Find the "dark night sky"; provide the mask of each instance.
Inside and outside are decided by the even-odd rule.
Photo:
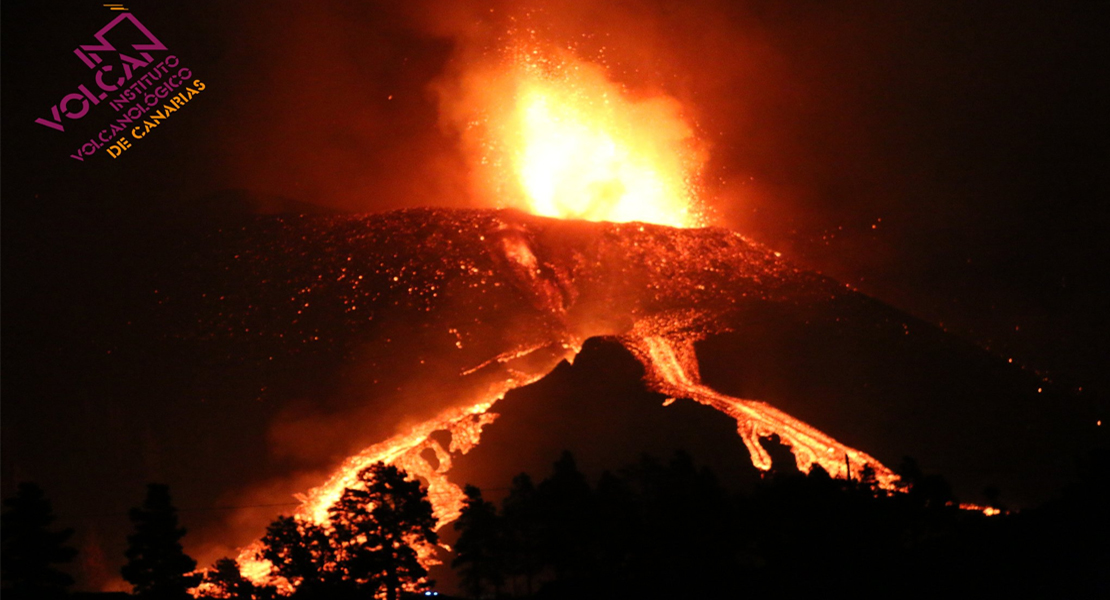
[[[717,220],[860,290],[1083,392],[1076,401],[1100,403],[1110,389],[1107,315],[1110,293],[1103,261],[1110,229],[1109,2],[867,3],[774,2],[610,3],[418,3],[402,9],[386,2],[134,2],[126,4],[208,88],[118,160],[99,154],[81,163],[68,158],[111,112],[104,106],[63,135],[33,122],[88,75],[71,51],[113,16],[97,2],[5,2],[2,63],[3,339],[3,487],[25,478],[40,481],[67,522],[82,529],[83,550],[103,546],[107,571],[114,571],[123,511],[141,497],[143,482],[158,478],[170,483],[180,506],[206,508],[234,498],[238,467],[281,473],[264,447],[245,451],[232,440],[240,427],[262,431],[279,410],[249,397],[216,406],[200,398],[158,402],[159,386],[110,361],[108,349],[146,344],[128,325],[155,273],[175,257],[165,244],[252,213],[311,208],[327,211],[372,212],[412,206],[483,206],[464,192],[465,172],[454,135],[440,126],[432,84],[500,34],[513,17],[557,44],[573,41],[586,58],[604,49],[614,76],[634,91],[663,90],[681,100],[712,152],[703,187]],[[158,422],[199,433],[163,442]],[[219,465],[222,452],[243,452],[238,463]],[[112,489],[97,489],[109,472]]]

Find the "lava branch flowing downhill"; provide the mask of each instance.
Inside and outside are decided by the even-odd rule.
[[[373,216],[277,219],[237,232],[240,249],[226,269],[229,277],[288,283],[296,303],[293,324],[320,306],[319,297],[334,296],[340,325],[364,339],[391,341],[381,330],[418,320],[435,325],[420,343],[437,349],[436,363],[451,366],[464,392],[445,392],[445,408],[436,416],[348,458],[325,483],[303,495],[295,516],[319,524],[328,523],[328,509],[363,468],[380,461],[397,465],[425,482],[440,527],[459,517],[465,496],[448,477],[453,458],[470,451],[497,415],[489,411],[509,391],[539,380],[564,360],[572,361],[588,338],[602,336],[620,340],[645,367],[645,385],[673,400],[686,397],[732,416],[756,467],[767,470],[771,461],[758,439],[774,434],[792,448],[801,471],[818,464],[833,476],[859,478],[869,466],[881,487],[894,490],[898,477],[875,459],[762,402],[729,397],[701,384],[693,342],[743,320],[752,308],[767,303],[814,304],[854,293],[832,280],[793,268],[776,254],[728,230],[703,226],[695,185],[705,158],[676,101],[666,96],[633,99],[600,68],[567,55],[524,48],[510,53],[509,64],[467,72],[442,107],[447,119],[457,121],[473,163],[477,193],[498,198],[505,210],[414,209]],[[244,575],[258,583],[272,579],[257,543],[242,550],[238,558]],[[288,256],[315,256],[311,271],[302,275],[270,254],[255,250],[277,238]],[[222,305],[220,314],[243,314],[242,331],[262,330],[257,299],[243,298],[239,310]],[[436,563],[435,548],[417,548],[424,564]],[[220,302],[236,302],[236,297],[219,295]],[[267,307],[266,319],[282,309]]]
[[[692,341],[677,341],[657,336],[625,337],[624,343],[639,359],[646,369],[648,386],[655,391],[669,396],[667,405],[677,398],[688,398],[716,409],[736,419],[739,433],[750,453],[753,464],[764,472],[772,467],[771,458],[760,442],[760,438],[776,435],[792,448],[799,470],[808,473],[814,464],[818,464],[832,476],[849,479],[863,479],[865,468],[870,467],[878,484],[885,489],[897,489],[898,476],[868,454],[846,446],[820,431],[762,402],[736,398],[721,394],[701,384],[698,374],[698,365]]]
[[[816,429],[762,402],[735,398],[719,393],[700,383],[696,355],[688,332],[668,338],[664,323],[680,324],[685,332],[688,318],[647,319],[633,326],[633,331],[618,338],[645,367],[645,382],[653,391],[669,396],[664,404],[669,405],[679,398],[687,398],[714,408],[736,419],[739,433],[750,453],[752,464],[764,471],[771,469],[771,458],[758,440],[775,434],[792,449],[799,469],[806,473],[817,463],[834,477],[861,479],[865,468],[872,468],[878,486],[890,490],[897,489],[898,476],[866,453],[844,445]],[[482,429],[496,420],[497,414],[489,411],[509,390],[539,381],[549,370],[526,374],[518,371],[491,390],[487,399],[463,408],[446,411],[436,418],[416,426],[410,433],[397,436],[370,447],[346,460],[327,482],[304,495],[295,516],[308,521],[323,524],[328,522],[328,508],[337,501],[345,488],[354,484],[359,471],[379,461],[398,466],[413,476],[427,481],[428,496],[440,527],[455,520],[461,512],[465,495],[459,486],[448,479],[453,455],[465,454],[479,443]],[[259,557],[260,546],[256,543],[242,550],[238,558],[245,576],[257,582],[270,580],[270,564]],[[435,547],[417,548],[423,563],[438,564]],[[496,357],[497,362],[507,362],[525,357],[536,349],[526,349],[512,356]],[[450,434],[451,444],[445,449],[432,435],[444,431]],[[565,345],[565,360],[572,361],[582,345]],[[429,449],[434,452],[438,463],[435,467],[422,455]]]

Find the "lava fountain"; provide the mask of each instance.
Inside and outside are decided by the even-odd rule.
[[[653,223],[683,228],[706,224],[697,195],[697,184],[706,154],[678,101],[662,94],[636,96],[609,78],[601,66],[580,60],[569,52],[522,45],[507,53],[506,59],[492,66],[475,68],[463,75],[455,88],[443,91],[445,117],[461,131],[479,197],[490,198],[495,205],[513,207],[541,216],[598,221]]]
[[[451,367],[456,384],[438,415],[349,457],[324,483],[300,497],[299,518],[326,525],[328,508],[355,479],[358,471],[378,461],[395,464],[425,481],[440,526],[459,516],[464,494],[449,478],[452,457],[468,452],[496,417],[490,410],[508,391],[540,379],[563,360],[572,360],[586,339],[599,335],[618,339],[644,364],[647,387],[674,399],[692,399],[732,416],[757,468],[771,468],[758,438],[774,434],[793,449],[799,468],[808,472],[816,463],[836,477],[858,477],[870,466],[882,488],[895,488],[897,475],[869,456],[762,402],[725,396],[701,384],[693,343],[703,336],[726,329],[753,306],[768,302],[817,303],[853,292],[828,279],[793,268],[776,254],[728,230],[707,227],[696,186],[705,155],[677,100],[663,95],[635,96],[607,77],[604,69],[566,54],[521,46],[502,64],[465,73],[444,109],[445,119],[460,126],[463,145],[472,161],[476,193],[510,210],[412,210],[367,217],[273,219],[239,231],[231,242],[237,249],[225,269],[229,281],[258,280],[290,289],[287,315],[278,301],[261,317],[257,306],[268,304],[241,291],[219,294],[221,316],[238,314],[243,322],[224,328],[263,332],[276,322],[303,323],[307,312],[333,310],[334,327],[363,340],[388,340],[389,323],[430,323],[416,344],[436,354],[436,362]],[[266,581],[270,566],[258,557],[256,543],[238,555],[245,576]],[[283,255],[315,257],[309,270],[257,249],[275,238],[286,244]],[[423,548],[423,560],[434,562],[435,548]]]

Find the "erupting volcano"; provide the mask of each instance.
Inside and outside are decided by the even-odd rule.
[[[826,302],[854,293],[829,279],[797,269],[735,232],[714,228],[684,229],[638,223],[600,223],[529,216],[514,210],[464,210],[416,209],[368,217],[295,218],[270,221],[232,233],[240,243],[282,239],[286,256],[312,256],[312,268],[289,271],[290,264],[244,246],[224,268],[229,282],[243,279],[278,282],[297,293],[273,307],[258,298],[223,294],[204,312],[235,316],[222,324],[229,330],[286,337],[290,331],[272,328],[275,317],[295,325],[294,343],[341,331],[361,341],[402,349],[407,360],[435,361],[437,373],[454,373],[454,381],[436,381],[451,391],[427,404],[445,407],[432,418],[349,459],[326,483],[307,494],[297,516],[326,523],[327,510],[360,469],[380,460],[394,463],[428,482],[429,495],[442,525],[458,516],[462,499],[460,487],[448,479],[452,457],[470,450],[497,416],[489,411],[507,391],[540,379],[562,360],[572,360],[586,339],[597,336],[617,338],[644,364],[650,388],[674,398],[690,398],[733,416],[758,468],[771,467],[758,439],[775,433],[793,448],[801,470],[819,464],[832,474],[857,477],[869,465],[885,487],[892,487],[897,478],[870,455],[845,445],[766,404],[717,393],[700,383],[692,342],[707,334],[724,331],[764,303],[809,304]],[[371,369],[385,373],[398,357],[377,357]],[[450,433],[446,448],[434,433]],[[435,453],[435,465],[424,458],[428,449]]]
[[[172,3],[135,7],[12,2],[4,81],[19,92],[4,110],[7,304],[2,464],[5,516],[33,525],[20,543],[39,564],[13,567],[5,535],[3,596],[21,571],[57,593],[149,594],[149,583],[195,597],[384,597],[426,592],[473,597],[697,597],[763,594],[813,595],[857,584],[861,567],[871,588],[983,591],[1106,587],[1092,576],[1107,556],[1099,525],[1105,498],[1108,280],[1097,271],[1106,223],[1104,12],[1085,3],[798,5],[752,1],[594,3],[578,0],[424,0],[412,3],[233,4],[216,11]],[[168,96],[169,79],[205,89],[166,122]],[[148,548],[165,548],[179,560],[147,568]],[[54,560],[35,549],[47,538],[59,549]],[[151,518],[165,531],[146,536]]]
[[[693,343],[708,334],[724,331],[762,303],[822,303],[851,292],[831,280],[795,268],[768,249],[726,229],[697,227],[705,221],[695,190],[704,155],[676,100],[663,96],[633,98],[600,68],[563,52],[547,55],[537,48],[520,47],[496,68],[480,69],[463,79],[459,89],[464,142],[472,154],[478,192],[513,208],[496,210],[408,210],[368,217],[288,218],[261,222],[230,234],[236,251],[223,269],[229,280],[257,281],[294,291],[286,298],[220,292],[205,294],[202,315],[219,315],[217,328],[239,335],[289,336],[301,342],[352,334],[356,346],[398,355],[368,360],[384,380],[395,361],[434,362],[439,379],[435,401],[422,403],[442,408],[430,418],[351,457],[325,482],[304,495],[297,517],[327,524],[329,509],[362,469],[378,461],[395,464],[425,481],[440,526],[458,518],[463,492],[449,477],[453,458],[470,451],[498,415],[490,410],[508,391],[539,380],[562,361],[572,361],[587,339],[600,336],[618,340],[644,364],[647,387],[670,398],[695,400],[731,416],[757,468],[768,470],[772,463],[759,438],[775,435],[792,448],[801,471],[818,464],[834,476],[858,478],[869,468],[883,487],[893,489],[898,478],[877,460],[760,401],[722,395],[701,383]],[[264,579],[269,568],[249,546],[238,557],[246,575]],[[257,247],[268,239],[283,245],[283,254],[311,264],[292,266]],[[425,548],[425,560],[433,560],[434,549]]]
[[[270,340],[297,354],[318,343],[339,347],[356,366],[363,395],[374,402],[361,418],[394,425],[396,434],[353,454],[322,483],[301,496],[297,518],[327,525],[328,511],[361,470],[379,461],[396,465],[425,482],[440,527],[459,517],[465,495],[451,476],[452,462],[478,445],[484,428],[496,425],[496,404],[510,391],[540,380],[563,361],[572,361],[589,338],[617,340],[643,365],[646,388],[673,401],[694,401],[731,416],[756,468],[768,470],[772,460],[759,440],[774,435],[792,450],[800,471],[818,465],[837,478],[873,477],[884,490],[898,489],[898,477],[880,461],[755,398],[737,398],[703,384],[695,342],[733,331],[776,305],[801,314],[823,305],[862,306],[872,301],[839,282],[793,266],[780,255],[733,231],[711,226],[696,191],[705,153],[674,98],[633,94],[607,78],[604,69],[567,54],[521,46],[503,62],[466,72],[443,107],[446,122],[456,125],[472,163],[474,193],[502,206],[488,209],[409,209],[368,216],[266,218],[213,236],[198,253],[199,260],[220,265],[218,282],[205,281],[201,297],[167,288],[159,293],[163,306],[186,306],[201,326],[200,337]],[[237,557],[246,577],[267,581],[269,566],[252,544]],[[425,563],[435,563],[436,548],[419,549]]]

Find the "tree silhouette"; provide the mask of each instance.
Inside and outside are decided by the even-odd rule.
[[[586,548],[591,531],[589,522],[591,489],[584,475],[578,470],[573,455],[566,450],[554,464],[552,475],[540,483],[537,489],[537,504],[543,517],[542,537],[546,560],[555,570],[557,577],[563,577],[581,571],[587,558]]]
[[[320,526],[291,517],[281,516],[271,524],[262,540],[263,547],[262,556],[272,564],[275,572],[297,588],[297,597],[311,597],[333,593],[345,587],[344,573],[338,568],[339,557],[327,530]]]
[[[528,473],[521,473],[513,478],[509,493],[503,501],[502,506],[505,552],[504,567],[507,575],[513,578],[514,588],[518,577],[524,580],[525,594],[532,596],[534,581],[543,568],[543,560],[541,555],[539,533],[542,526],[536,504],[536,490]]]
[[[603,568],[610,565],[627,565],[637,539],[641,531],[641,512],[629,482],[610,471],[604,471],[599,479],[594,496],[592,509],[595,513],[596,528],[594,553]]]
[[[132,584],[134,593],[143,597],[162,599],[188,598],[187,590],[198,583],[199,577],[192,574],[196,567],[196,562],[184,553],[180,541],[187,530],[178,527],[176,511],[171,502],[168,485],[160,484],[148,484],[147,495],[141,507],[132,508],[129,515],[136,532],[128,537],[127,563],[121,570],[124,579]]]
[[[4,598],[51,598],[63,595],[66,587],[74,583],[70,576],[56,569],[54,565],[71,562],[77,551],[64,545],[73,533],[72,528],[56,532],[49,529],[55,518],[50,504],[40,487],[33,483],[20,483],[17,495],[4,501],[5,509],[0,526],[2,575]]]
[[[500,595],[500,588],[504,581],[504,550],[501,520],[493,504],[483,499],[479,488],[468,484],[465,489],[466,499],[460,517],[455,523],[455,529],[462,532],[455,545],[457,555],[450,565],[454,568],[460,568],[461,582],[466,591],[476,598],[481,597],[484,590],[491,587],[495,598]]]
[[[726,589],[723,574],[734,572],[735,531],[725,492],[707,469],[698,469],[688,454],[678,450],[666,465],[650,456],[642,456],[639,462],[622,470],[623,482],[611,474],[599,481],[594,510],[602,510],[606,521],[602,526],[618,539],[617,543],[607,540],[602,567],[595,578],[613,579],[610,573],[624,578],[610,584],[610,589],[636,589],[643,595],[678,597],[707,597]],[[621,569],[612,569],[612,564],[621,565]],[[644,588],[644,582],[650,582],[650,588]]]
[[[274,598],[275,592],[274,588],[256,586],[254,583],[242,576],[239,564],[234,559],[225,557],[217,560],[212,569],[206,572],[203,579],[205,597],[213,597],[231,600],[268,600]]]
[[[916,460],[910,457],[904,457],[902,462],[896,470],[902,480],[903,486],[908,487],[907,498],[925,508],[943,508],[948,505],[954,503],[955,499],[950,486],[944,478],[938,475],[927,475],[922,472]]]
[[[396,467],[379,462],[359,472],[357,487],[347,489],[329,511],[346,578],[362,588],[384,589],[387,600],[396,600],[403,586],[419,589],[425,588],[427,572],[419,562],[416,547],[435,544],[439,539],[435,531],[436,520],[425,491],[417,480],[409,480],[406,473]]]
[[[420,563],[415,548],[436,543],[438,538],[434,530],[436,524],[431,505],[418,481],[406,479],[405,471],[379,462],[359,472],[357,485],[345,490],[341,497],[329,510],[330,524],[322,526],[293,517],[280,517],[270,525],[263,541],[261,556],[271,562],[275,572],[296,587],[295,598],[315,598],[374,597],[382,593],[391,600],[396,600],[402,588],[423,589],[427,573]]]
[[[1110,583],[1104,567],[1110,554],[1106,507],[1110,491],[1110,451],[1099,447],[1082,466],[1081,479],[1045,506],[995,516],[959,509],[948,485],[938,476],[924,474],[911,459],[899,469],[906,484],[900,494],[877,488],[866,475],[851,481],[833,478],[817,464],[806,475],[790,470],[763,479],[750,491],[725,489],[708,469],[697,467],[690,456],[679,452],[666,464],[650,457],[606,475],[591,490],[570,460],[562,459],[553,474],[534,488],[526,475],[516,476],[502,513],[507,573],[514,581],[522,573],[512,559],[534,547],[541,551],[534,574],[540,586],[535,598],[686,598],[826,595],[834,588],[868,594],[873,590],[912,590],[919,596],[964,596],[1105,597]],[[554,524],[569,524],[569,514],[577,514],[581,524],[573,546],[552,530]],[[490,514],[476,490],[468,491],[467,517]],[[460,519],[461,539],[467,538],[481,518]],[[575,551],[578,564],[556,565],[568,549]],[[789,466],[795,462],[787,447],[779,460]],[[455,569],[472,568],[473,561],[455,560]],[[471,551],[459,543],[459,557]]]
[[[801,474],[797,466],[796,459],[790,446],[783,443],[777,434],[772,433],[768,436],[759,438],[759,442],[772,461],[771,468],[765,475],[772,477],[787,478],[796,477]]]

